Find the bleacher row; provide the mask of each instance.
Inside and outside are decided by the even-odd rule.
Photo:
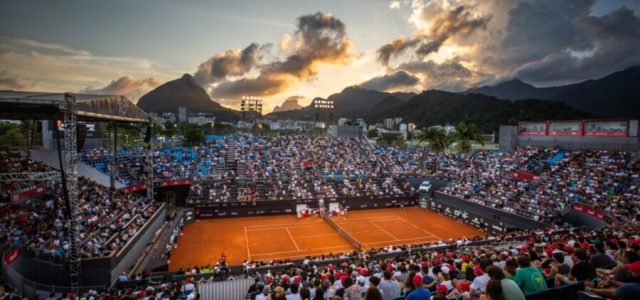
[[[99,257],[108,256],[122,248],[138,231],[154,213],[158,207],[156,203],[136,194],[123,194],[116,191],[112,197],[108,189],[88,179],[80,177],[78,182],[79,192],[79,200],[77,210],[79,217],[77,221],[80,231],[77,242],[80,246],[80,256],[85,257]],[[42,195],[19,202],[9,201],[8,196],[17,191],[25,184],[34,184],[27,182],[2,182],[3,194],[0,210],[0,241],[9,243],[13,247],[21,247],[24,253],[60,263],[68,252],[68,241],[65,228],[65,217],[66,209],[62,195],[62,187],[60,182],[51,183],[49,189]],[[0,152],[0,173],[34,170],[23,166],[38,166],[37,171],[52,171],[46,165],[32,161],[16,153]]]

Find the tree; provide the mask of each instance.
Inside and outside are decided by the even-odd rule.
[[[453,142],[453,135],[447,134],[443,128],[435,127],[426,129],[422,129],[420,133],[418,134],[417,139],[422,142],[427,142],[431,150],[437,152],[443,152],[449,149],[449,148]]]
[[[8,150],[9,149],[20,147],[25,144],[25,137],[20,127],[15,127],[7,130],[4,134],[0,135],[0,147]]]
[[[377,129],[375,128],[368,130],[366,136],[367,134],[367,138],[372,139],[373,139],[377,138],[379,134]]]
[[[192,146],[196,146],[201,144],[204,140],[204,133],[202,128],[195,127],[191,126],[188,127],[184,129],[184,139],[185,143]]]
[[[471,143],[476,142],[484,146],[484,142],[481,134],[474,124],[470,124],[468,125],[462,122],[455,126],[455,131],[453,134],[454,140],[457,144],[458,150],[464,153],[471,151]]]
[[[388,145],[403,146],[405,145],[405,141],[403,136],[399,133],[381,133],[378,138],[377,143],[381,145]]]

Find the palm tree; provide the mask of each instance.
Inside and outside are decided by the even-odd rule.
[[[447,134],[443,128],[436,127],[432,127],[427,129],[422,129],[420,133],[418,134],[417,139],[422,142],[426,141],[429,145],[429,147],[432,151],[439,152],[444,152],[449,148],[453,141],[452,136]]]
[[[457,144],[457,147],[461,152],[466,153],[470,151],[472,142],[476,142],[484,146],[484,142],[482,136],[480,132],[474,124],[470,124],[468,125],[462,122],[455,127],[455,131],[453,134],[454,139]]]

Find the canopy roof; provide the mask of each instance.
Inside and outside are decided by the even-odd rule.
[[[121,95],[102,95],[36,92],[18,91],[0,91],[0,119],[12,119],[16,120],[29,119],[52,119],[56,118],[58,114],[62,113],[65,103],[65,94],[75,98],[75,102],[73,110],[77,116],[78,120],[87,121],[107,121],[130,122],[138,122],[145,123],[149,122],[149,115],[125,97]]]

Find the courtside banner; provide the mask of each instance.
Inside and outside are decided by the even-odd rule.
[[[198,205],[193,206],[196,210],[196,216],[200,218],[233,217],[240,216],[254,216],[284,214],[297,214],[296,206],[300,204],[305,204],[311,209],[319,207],[319,199],[301,199],[299,200],[276,200],[272,201],[268,200],[259,201],[227,202],[196,204]],[[336,202],[340,203],[341,207],[351,210],[383,208],[417,206],[417,196],[399,196],[397,197],[345,197],[324,199],[325,206],[332,202]]]
[[[420,201],[426,201],[427,207],[429,209],[461,221],[467,224],[492,233],[501,233],[506,232],[506,228],[505,224],[495,219],[482,216],[472,212],[448,204],[431,198],[427,198]]]

